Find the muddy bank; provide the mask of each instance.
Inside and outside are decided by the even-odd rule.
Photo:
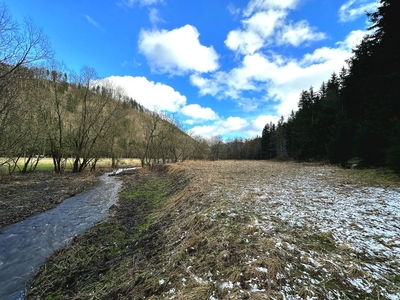
[[[76,174],[68,172],[60,175],[55,174],[49,171],[38,171],[27,174],[21,174],[17,173],[10,176],[6,175],[0,176],[0,229],[7,225],[15,223],[37,214],[53,208],[59,204],[64,200],[83,191],[96,183],[101,172]]]
[[[47,264],[41,269],[26,299],[42,299],[47,297],[53,299],[88,299],[92,297],[92,291],[100,287],[104,293],[100,298],[107,299],[118,299],[125,288],[130,289],[130,279],[125,277],[127,270],[136,257],[145,257],[163,245],[165,237],[159,234],[162,229],[174,220],[170,219],[161,225],[157,221],[160,207],[171,197],[178,193],[188,185],[190,178],[181,172],[168,172],[164,167],[154,172],[139,171],[136,175],[117,175],[123,182],[118,201],[116,205],[112,207],[110,215],[107,219],[76,238],[69,248],[59,250],[51,256]],[[145,260],[140,261],[141,265]]]
[[[0,299],[21,299],[39,267],[43,265],[48,257],[56,250],[62,247],[66,247],[72,239],[103,219],[108,213],[110,207],[117,202],[119,188],[121,184],[120,180],[110,177],[107,173],[99,177],[99,184],[87,189],[83,192],[67,199],[52,209],[36,215],[19,222],[3,228],[0,237]]]

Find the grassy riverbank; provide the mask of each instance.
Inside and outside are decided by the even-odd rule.
[[[39,158],[35,171],[53,171],[54,169],[53,161],[51,157]],[[133,158],[121,158],[116,161],[118,167],[125,168],[123,167],[137,166],[141,165],[140,160]],[[11,161],[8,163],[3,163],[10,159],[4,157],[0,157],[0,176],[9,174],[9,166],[13,167],[13,163]],[[111,158],[100,158],[96,163],[96,167],[102,169],[107,169],[111,168],[112,162]],[[22,169],[28,158],[23,157],[18,159],[17,165],[15,168],[15,173]],[[73,169],[73,165],[74,159],[70,158],[65,161],[65,171],[68,172]],[[31,161],[31,165],[34,165],[36,162],[36,157]],[[90,169],[90,166],[87,168]]]
[[[81,173],[72,173],[72,161],[68,162],[66,171],[61,174],[55,174],[53,170],[52,158],[44,158],[39,161],[37,168],[34,172],[30,172],[23,174],[17,171],[10,175],[5,164],[0,169],[0,232],[2,227],[21,221],[31,216],[35,215],[53,208],[59,204],[67,198],[79,193],[92,186],[98,181],[98,176],[102,175],[104,172],[111,171],[111,159],[105,158],[99,160],[96,171],[92,171],[86,170]],[[126,167],[139,166],[141,162],[137,159],[120,159],[118,162],[120,167]],[[21,169],[25,159],[19,160],[19,166]],[[4,160],[4,158],[0,158],[0,162]]]
[[[119,201],[109,218],[77,238],[70,248],[57,251],[41,270],[32,287],[28,299],[268,299],[299,298],[326,299],[330,298],[389,299],[400,296],[399,230],[400,208],[399,178],[383,171],[344,170],[330,166],[269,162],[222,161],[218,162],[188,162],[177,164],[149,173],[143,170],[132,176],[121,176],[124,182]]]

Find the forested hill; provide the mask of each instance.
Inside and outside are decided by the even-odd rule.
[[[79,73],[69,79],[67,74],[55,69],[19,67],[4,77],[10,81],[1,85],[0,136],[0,166],[7,166],[11,173],[18,167],[22,172],[34,171],[38,160],[38,155],[52,157],[55,173],[63,173],[67,163],[73,166],[72,172],[81,172],[89,167],[94,169],[99,158],[111,157],[114,165],[119,158],[139,158],[143,166],[161,162],[182,160],[195,157],[199,150],[205,152],[200,142],[187,135],[180,127],[174,118],[156,111],[147,110],[133,99],[129,98],[116,88],[103,82],[98,86],[94,69],[83,67]],[[23,157],[25,162],[23,167],[18,166],[18,160]],[[2,65],[3,74],[12,66]]]
[[[344,165],[352,158],[356,158],[364,164],[371,166],[387,166],[399,173],[400,169],[400,59],[399,54],[400,36],[398,32],[397,12],[400,11],[400,2],[393,0],[381,0],[377,11],[367,15],[372,24],[368,34],[353,52],[352,58],[348,62],[348,67],[343,69],[339,74],[333,74],[326,82],[322,82],[319,90],[310,89],[301,92],[297,113],[292,113],[287,120],[281,120],[277,125],[267,124],[263,131],[261,140],[262,150],[261,157],[265,158],[276,157],[288,157],[300,160],[328,158],[332,163],[340,163]]]
[[[25,19],[21,25],[15,22],[4,4],[0,4],[0,167],[7,168],[10,173],[18,169],[23,172],[33,171],[38,163],[38,158],[44,155],[53,158],[55,173],[62,173],[65,169],[67,161],[73,165],[73,172],[80,172],[89,167],[94,168],[98,159],[104,157],[111,157],[114,164],[118,158],[127,157],[140,158],[142,165],[150,165],[160,162],[184,160],[188,158],[203,158],[208,152],[208,146],[203,139],[190,137],[181,128],[175,118],[159,112],[145,109],[134,100],[128,97],[117,87],[104,81],[99,82],[95,69],[88,67],[82,67],[79,73],[70,72],[64,64],[54,61],[53,54],[48,37],[29,19]],[[17,163],[24,156],[24,165]]]

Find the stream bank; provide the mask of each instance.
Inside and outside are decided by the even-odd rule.
[[[117,299],[119,294],[126,294],[127,290],[135,285],[125,276],[136,259],[141,264],[150,253],[163,245],[162,241],[163,237],[160,232],[172,219],[165,219],[161,228],[158,220],[163,208],[170,198],[182,191],[190,183],[190,178],[182,172],[169,172],[167,167],[162,167],[152,172],[140,169],[135,175],[125,176],[117,175],[123,182],[118,201],[112,208],[110,216],[105,220],[74,239],[71,246],[55,252],[40,270],[34,281],[28,294],[27,299],[86,299],[92,298]],[[140,276],[139,281],[145,278]]]
[[[71,247],[56,252],[41,270],[32,287],[27,299],[222,299],[400,299],[399,258],[400,181],[387,180],[379,170],[355,170],[341,169],[334,166],[303,163],[263,161],[189,161],[168,166],[168,172],[152,173],[125,177],[118,204],[114,207],[112,216],[75,239]]]
[[[94,225],[106,216],[110,208],[117,200],[121,181],[105,174],[99,177],[99,182],[90,188],[81,193],[67,199],[53,209],[37,214],[22,221],[2,228],[0,236],[0,283],[0,299],[23,299],[27,286],[38,269],[54,251],[69,244],[72,239]]]
[[[99,170],[95,172],[88,172],[78,173],[66,172],[62,174],[56,174],[52,171],[37,171],[25,174],[19,173],[15,173],[11,175],[1,174],[0,177],[0,233],[2,227],[16,223],[25,219],[53,208],[60,204],[63,200],[80,193],[98,182],[98,178],[108,170]]]

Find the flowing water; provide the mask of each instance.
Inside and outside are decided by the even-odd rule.
[[[48,257],[56,250],[67,245],[75,237],[94,225],[107,215],[109,207],[116,202],[121,181],[105,174],[100,177],[101,183],[73,197],[67,199],[55,208],[12,225],[2,228],[0,235],[0,300],[6,300],[23,299],[27,288],[39,267],[43,265]]]

